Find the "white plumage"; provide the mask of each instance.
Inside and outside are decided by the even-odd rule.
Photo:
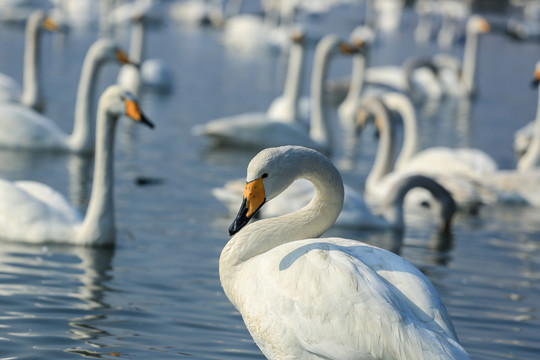
[[[229,230],[234,235],[223,250],[220,259],[220,279],[226,295],[241,313],[247,327],[257,344],[268,359],[470,359],[459,344],[451,321],[432,284],[417,268],[395,254],[351,239],[318,237],[331,226],[339,214],[343,201],[343,187],[339,173],[332,163],[315,151],[300,147],[289,146],[263,150],[249,163],[246,181],[245,198],[237,217]],[[301,210],[281,217],[262,220],[245,226],[256,210],[283,191],[296,178],[306,178],[314,184],[317,192],[312,201]]]
[[[140,111],[136,102],[132,95],[116,86],[110,86],[101,97],[98,112],[96,143],[96,155],[92,193],[85,218],[60,194],[46,185],[40,183],[26,181],[12,182],[0,179],[0,239],[18,242],[37,243],[51,242],[90,246],[99,245],[113,245],[115,233],[113,199],[113,154],[112,149],[115,125],[119,116],[125,115],[136,121],[149,124]]]

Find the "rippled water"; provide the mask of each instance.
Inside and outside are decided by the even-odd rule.
[[[245,175],[245,168],[253,152],[213,150],[205,140],[191,137],[190,127],[223,115],[265,109],[281,88],[284,65],[276,55],[244,56],[227,51],[220,44],[220,32],[209,30],[191,30],[168,25],[150,31],[147,57],[164,59],[175,73],[175,92],[168,96],[144,94],[141,106],[156,124],[155,131],[124,124],[118,128],[116,159],[116,211],[118,234],[116,249],[91,249],[63,246],[26,246],[3,242],[0,247],[0,359],[54,359],[87,357],[137,359],[264,359],[252,341],[240,317],[221,291],[217,268],[219,254],[228,238],[227,227],[232,217],[210,194],[211,188]],[[432,227],[422,218],[407,216],[408,227],[404,234],[358,232],[333,229],[328,233],[356,238],[397,252],[425,272],[439,292],[452,317],[461,341],[473,359],[537,359],[540,353],[539,287],[540,273],[540,209],[504,208],[483,208],[478,216],[458,216],[452,237],[442,238],[433,234]],[[537,94],[528,86],[540,51],[537,44],[515,42],[495,33],[482,38],[479,77],[479,97],[458,119],[447,109],[423,121],[421,129],[424,145],[474,145],[492,154],[502,168],[513,168],[512,133],[535,116]],[[65,129],[71,129],[75,89],[84,53],[98,35],[93,31],[71,33],[66,37],[44,36],[44,87],[47,91],[47,114],[60,122]],[[88,196],[91,168],[88,159],[55,155],[16,154],[3,151],[0,155],[0,175],[5,178],[38,180],[55,187],[84,209]],[[402,33],[381,37],[374,51],[372,64],[397,64],[413,54],[412,30],[415,18],[405,17]],[[0,27],[0,70],[21,80],[22,28]],[[373,156],[373,139],[366,137],[359,146],[359,156],[353,169],[344,172],[345,181],[360,188]],[[117,66],[108,65],[100,76],[100,91],[116,77]],[[349,73],[349,61],[337,59],[331,73],[337,77]],[[139,187],[135,181],[141,177],[157,180],[157,184]],[[335,29],[342,35],[355,23],[351,19]],[[127,47],[127,33],[119,32],[117,37]],[[419,48],[418,53],[429,53],[434,47]]]

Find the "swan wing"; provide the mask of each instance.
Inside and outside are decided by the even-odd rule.
[[[416,155],[405,165],[404,170],[413,171],[426,171],[430,173],[453,173],[468,176],[480,175],[493,172],[497,170],[497,165],[491,157],[481,150],[469,148],[458,149],[441,147],[433,147],[421,151]]]
[[[0,180],[0,237],[4,239],[31,242],[41,242],[45,239],[62,241],[71,238],[74,227],[82,222],[82,215],[68,203],[63,196],[51,188],[43,184],[27,181],[14,183],[4,180]]]
[[[302,240],[280,246],[247,262],[238,281],[242,289],[243,297],[237,304],[254,339],[266,355],[285,353],[296,358],[368,359],[379,358],[428,359],[468,359],[464,350],[456,341],[454,331],[447,314],[432,285],[414,266],[387,251],[345,239],[331,238]]]
[[[10,104],[6,103],[0,105],[0,110],[2,114],[0,118],[0,126],[3,130],[0,133],[0,147],[27,149],[36,148],[52,148],[63,149],[67,147],[67,135],[52,121],[46,117],[26,107],[19,104]]]
[[[218,119],[201,126],[198,126],[193,129],[194,134],[208,136],[219,144],[225,145],[264,148],[276,146],[291,145],[299,145],[317,149],[321,149],[321,146],[311,139],[308,133],[297,124],[285,123],[270,120],[265,113],[249,113],[236,116]]]
[[[19,84],[15,80],[8,76],[4,74],[0,73],[0,102],[19,102],[21,98],[22,94],[22,90]]]

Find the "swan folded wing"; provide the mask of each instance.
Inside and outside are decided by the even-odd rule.
[[[216,120],[194,129],[194,132],[211,137],[219,144],[237,146],[243,146],[259,148],[288,145],[299,145],[317,149],[320,148],[299,125],[269,120],[265,113],[250,113]]]
[[[357,245],[346,240],[332,238],[323,240],[309,239],[287,244],[274,249],[254,261],[249,261],[244,265],[252,269],[241,273],[249,274],[249,278],[237,280],[253,285],[238,304],[250,333],[266,355],[286,351],[288,355],[298,359],[313,353],[322,358],[350,360],[380,358],[423,359],[468,359],[464,349],[456,342],[452,327],[450,335],[438,324],[442,321],[433,317],[447,318],[447,313],[439,314],[433,309],[441,304],[433,288],[421,273],[411,265],[405,262],[394,265],[395,255],[366,245]],[[283,345],[283,341],[291,338],[290,333],[296,341]],[[398,270],[397,274],[390,273]]]
[[[62,146],[67,147],[66,140],[66,135],[52,121],[36,112],[24,106],[17,104],[2,104],[1,110],[0,125],[3,129],[0,133],[0,144],[5,147],[27,149],[48,147],[62,149]]]
[[[22,94],[22,90],[18,83],[10,77],[4,74],[0,73],[0,102],[19,102],[21,98]]]
[[[48,186],[36,182],[24,181],[14,183],[0,179],[0,191],[1,195],[0,204],[0,238],[32,242],[34,238],[41,242],[45,238],[51,241],[64,241],[72,236],[75,226],[83,221],[81,214],[69,204],[63,196]]]

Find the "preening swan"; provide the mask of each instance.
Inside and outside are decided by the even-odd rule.
[[[214,120],[204,125],[195,127],[192,131],[197,135],[203,135],[212,139],[216,144],[230,146],[261,148],[291,144],[304,146],[327,152],[332,148],[330,132],[330,126],[324,113],[323,88],[323,83],[326,77],[328,62],[335,52],[340,51],[349,55],[356,50],[333,35],[327,35],[320,40],[316,47],[312,73],[311,92],[311,114],[309,134],[302,125],[295,123],[287,123],[259,117],[254,117],[249,114],[241,116],[230,117]]]
[[[36,10],[29,17],[26,25],[25,36],[24,64],[23,73],[23,86],[22,93],[18,83],[10,77],[0,73],[0,102],[19,102],[24,105],[38,111],[44,107],[43,96],[40,84],[40,42],[42,30],[56,31],[59,27],[56,22],[46,15],[45,11]]]
[[[319,238],[334,222],[341,210],[343,202],[343,186],[340,174],[330,161],[315,151],[297,146],[263,149],[248,165],[244,198],[240,210],[229,231],[233,236],[222,251],[219,264],[220,280],[226,295],[240,313],[254,340],[268,359],[470,359],[459,343],[451,320],[434,287],[420,271],[402,258],[390,252],[354,240],[341,238]],[[252,216],[267,202],[279,194],[297,178],[305,178],[313,183],[316,192],[311,202],[299,211],[276,218],[266,219],[247,225]]]
[[[117,86],[111,86],[101,96],[98,108],[95,163],[92,191],[87,211],[84,219],[80,214],[62,195],[44,184],[28,181],[12,182],[0,179],[0,238],[6,240],[33,243],[51,242],[90,246],[98,246],[113,245],[115,236],[113,187],[113,150],[115,126],[119,117],[125,115],[136,121],[154,127],[140,111],[137,101],[131,94]]]
[[[82,69],[77,94],[72,134],[68,134],[57,126],[56,122],[20,104],[0,103],[0,127],[4,130],[0,131],[0,148],[9,149],[43,150],[62,151],[81,153],[92,153],[94,149],[94,122],[91,118],[91,97],[94,91],[98,71],[102,64],[109,61],[116,61],[122,64],[130,63],[125,53],[121,50],[110,40],[102,39],[95,42],[87,52]]]

